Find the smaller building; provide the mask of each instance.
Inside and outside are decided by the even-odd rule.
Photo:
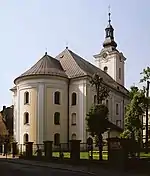
[[[0,111],[0,115],[2,120],[4,124],[6,129],[7,129],[8,134],[11,136],[13,136],[13,109],[14,109],[13,105],[9,107],[3,106],[3,109],[4,110]]]
[[[0,142],[4,142],[3,141],[6,135],[7,136],[8,135],[8,131],[5,124],[3,120],[3,117],[1,113],[0,114]]]

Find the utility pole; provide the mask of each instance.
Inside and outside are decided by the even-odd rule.
[[[146,105],[146,143],[145,141],[146,145],[145,148],[146,146],[146,153],[148,153],[148,141],[149,135],[148,137],[149,133],[149,125],[148,120],[149,122],[149,116],[148,112],[149,108],[149,98],[148,100],[149,96],[149,86],[150,82],[148,80],[147,82],[146,95],[147,100]]]

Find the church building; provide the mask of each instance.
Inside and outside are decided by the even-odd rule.
[[[110,93],[108,98],[105,102],[109,109],[109,120],[119,129],[123,129],[124,123],[125,106],[128,104],[128,91],[124,86],[124,67],[126,58],[124,56],[121,52],[117,50],[117,44],[114,39],[114,30],[111,24],[109,13],[109,23],[105,30],[105,40],[100,53],[94,55],[95,65],[93,65],[74,52],[67,48],[54,58],[49,56],[47,52],[44,55],[39,61],[28,70],[14,80],[15,87],[10,90],[13,92],[14,112],[14,136],[17,142],[21,144],[28,141],[33,142],[36,144],[41,144],[47,140],[53,141],[55,145],[62,143],[67,143],[69,140],[74,139],[81,140],[82,143],[85,143],[90,134],[87,131],[86,116],[90,108],[95,102],[96,93],[93,87],[90,86],[89,80],[94,73],[98,73],[103,79],[105,83],[110,89]]]

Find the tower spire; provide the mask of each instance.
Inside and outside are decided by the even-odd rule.
[[[115,48],[117,47],[117,45],[115,41],[114,40],[114,30],[111,24],[111,18],[110,5],[108,7],[108,24],[106,28],[105,27],[105,32],[106,36],[105,34],[105,40],[103,44],[104,47],[111,46]]]

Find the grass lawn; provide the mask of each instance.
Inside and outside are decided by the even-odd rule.
[[[80,152],[80,159],[89,159],[89,155],[88,152]],[[140,158],[150,158],[150,153],[146,154],[143,152],[140,153]],[[99,158],[99,153],[97,152],[93,152],[93,159],[98,160]],[[108,156],[107,151],[104,151],[103,154],[103,159],[106,160],[108,159]],[[70,153],[68,152],[63,152],[64,156],[64,158],[70,158]],[[60,157],[59,152],[53,152],[53,156],[55,157],[59,157],[59,155]]]
[[[146,154],[145,152],[141,152],[140,155],[141,158],[150,158],[150,153]]]
[[[89,156],[88,152],[80,152],[80,159],[89,159]],[[99,158],[99,153],[97,152],[93,152],[93,159],[98,160]],[[64,156],[64,158],[70,158],[70,153],[68,152],[63,152]],[[107,160],[108,157],[107,152],[103,152],[103,159],[106,160]],[[55,157],[59,157],[59,152],[53,152],[53,156]]]

